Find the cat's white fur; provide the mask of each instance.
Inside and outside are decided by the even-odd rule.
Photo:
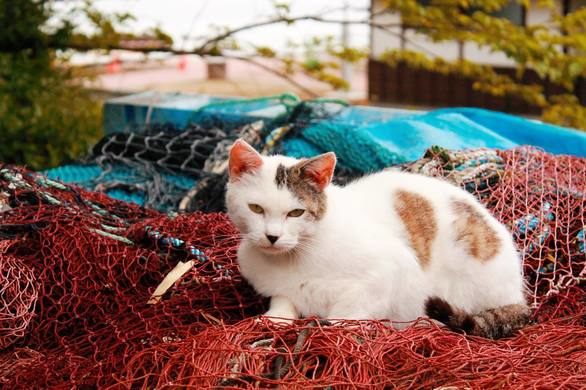
[[[385,171],[367,176],[343,187],[331,184],[325,188],[327,199],[327,211],[321,220],[314,222],[306,215],[296,218],[286,217],[288,211],[305,206],[286,188],[278,188],[275,182],[277,165],[291,166],[299,161],[283,156],[264,157],[260,168],[229,182],[226,196],[229,215],[242,234],[242,241],[238,251],[238,259],[242,274],[260,294],[272,298],[267,316],[294,319],[300,316],[315,316],[332,319],[389,319],[400,322],[414,320],[424,315],[424,301],[431,296],[437,296],[471,313],[510,304],[524,304],[523,285],[521,262],[509,232],[470,194],[442,180],[409,173]],[[433,205],[438,235],[432,238],[431,262],[423,269],[411,246],[402,223],[394,208],[394,195],[400,189],[424,196]],[[456,217],[449,206],[449,200],[462,199],[481,213],[500,239],[500,248],[495,257],[484,263],[471,257],[462,246],[457,245],[452,226]],[[256,214],[248,208],[251,203],[262,205],[265,214]],[[270,247],[266,234],[280,236],[274,248]]]

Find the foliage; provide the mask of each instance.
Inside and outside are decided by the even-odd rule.
[[[440,58],[433,58],[425,53],[402,50],[392,50],[385,54],[383,59],[393,66],[398,62],[404,62],[411,66],[445,73],[460,74],[475,80],[474,88],[498,96],[507,95],[516,96],[542,109],[542,119],[554,123],[586,129],[586,109],[574,95],[578,79],[586,76],[586,8],[580,9],[563,16],[559,12],[554,1],[536,3],[527,1],[520,2],[527,8],[539,6],[548,7],[552,15],[551,21],[527,26],[519,26],[495,13],[508,4],[510,0],[433,0],[427,6],[416,0],[385,0],[385,5],[389,10],[400,14],[404,23],[434,41],[460,41],[473,42],[494,52],[501,52],[516,63],[517,75],[513,78],[498,74],[492,67],[461,60],[450,62]],[[547,96],[539,84],[526,85],[521,82],[523,73],[530,69],[535,71],[540,78],[560,87],[565,91],[560,95]]]
[[[50,67],[51,58],[33,57],[29,52],[15,54],[0,54],[0,73],[2,81],[0,85],[0,132],[2,139],[0,146],[0,161],[12,163],[25,164],[34,169],[40,169],[58,165],[63,162],[74,158],[86,152],[89,145],[99,138],[101,130],[101,109],[99,103],[93,100],[86,91],[71,82],[70,76],[65,72]]]
[[[54,7],[57,1],[44,0],[0,0],[0,91],[0,162],[24,164],[35,170],[55,166],[84,154],[90,145],[97,141],[101,135],[101,103],[82,87],[80,74],[67,67],[67,62],[61,50],[61,56],[56,55],[58,49],[93,47],[104,48],[119,46],[135,35],[119,32],[119,27],[132,18],[129,14],[106,15],[96,10],[89,1],[73,7],[66,13],[57,15]],[[95,30],[87,35],[77,32],[75,26],[81,16],[92,22]],[[168,46],[171,39],[157,28],[148,33]]]
[[[339,60],[355,63],[365,58],[369,54],[364,50],[344,46],[337,42],[333,36],[326,36],[324,37],[315,37],[299,44],[293,42],[289,42],[289,48],[291,53],[279,56],[274,50],[268,47],[257,47],[255,54],[266,58],[270,58],[280,60],[286,74],[291,75],[297,72],[302,72],[314,78],[330,85],[336,89],[349,89],[349,84],[339,75],[340,64]],[[301,49],[301,55],[297,57],[294,53],[297,49]]]
[[[65,160],[73,158],[86,151],[88,143],[96,140],[100,131],[100,107],[80,87],[73,82],[71,76],[65,70],[55,67],[55,56],[53,51],[48,48],[49,42],[66,42],[72,28],[70,24],[64,23],[48,32],[42,30],[50,16],[50,8],[42,2],[27,0],[15,2],[8,0],[0,0],[0,43],[3,49],[0,53],[0,132],[2,139],[0,146],[0,161],[10,163],[27,164],[30,168],[39,169],[57,165]]]

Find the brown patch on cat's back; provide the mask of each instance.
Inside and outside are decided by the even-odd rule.
[[[306,210],[314,219],[318,220],[322,218],[326,211],[326,196],[324,192],[320,191],[305,178],[303,177],[301,169],[299,165],[296,165],[289,167],[278,165],[275,176],[275,182],[278,188],[287,187],[305,206]]]
[[[475,258],[483,262],[490,260],[498,253],[501,243],[496,231],[490,226],[483,215],[472,205],[468,202],[464,200],[453,199],[451,203],[451,207],[456,216],[454,227],[456,234],[456,241],[463,243],[469,253]]]
[[[395,193],[394,209],[404,224],[412,249],[414,250],[422,268],[424,268],[430,263],[432,254],[432,245],[437,235],[438,229],[434,210],[431,202],[421,195],[404,190],[400,190]]]

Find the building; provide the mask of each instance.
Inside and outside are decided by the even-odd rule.
[[[372,27],[370,41],[371,55],[368,66],[369,79],[368,90],[369,100],[376,104],[396,104],[432,107],[457,106],[474,106],[515,113],[538,113],[539,109],[513,97],[497,97],[476,91],[472,87],[473,81],[460,76],[441,74],[424,70],[411,69],[404,65],[392,68],[377,59],[387,50],[402,48],[436,54],[448,60],[464,59],[478,63],[493,66],[500,74],[515,75],[514,62],[501,53],[491,53],[488,49],[479,47],[473,42],[447,42],[435,43],[411,29],[403,27],[400,16],[384,11],[384,0],[371,0],[371,17],[374,24],[390,26],[384,30]],[[509,19],[513,22],[522,25],[529,25],[541,23],[550,19],[550,10],[534,5],[527,10],[518,1],[512,0],[510,4],[500,11],[498,15]],[[522,82],[542,84],[546,94],[564,93],[561,88],[543,81],[532,71],[526,71]],[[586,5],[586,0],[564,0],[557,2],[560,12],[568,13]],[[582,102],[586,103],[586,83],[582,79],[576,87],[576,93]]]

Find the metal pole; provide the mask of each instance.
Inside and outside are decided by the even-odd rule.
[[[350,42],[349,33],[349,23],[347,23],[348,17],[347,13],[348,11],[349,5],[347,1],[344,2],[343,15],[342,32],[341,36],[342,44],[344,48],[349,47]],[[342,73],[342,78],[347,82],[350,87],[352,78],[352,65],[350,62],[343,60],[341,69]]]

